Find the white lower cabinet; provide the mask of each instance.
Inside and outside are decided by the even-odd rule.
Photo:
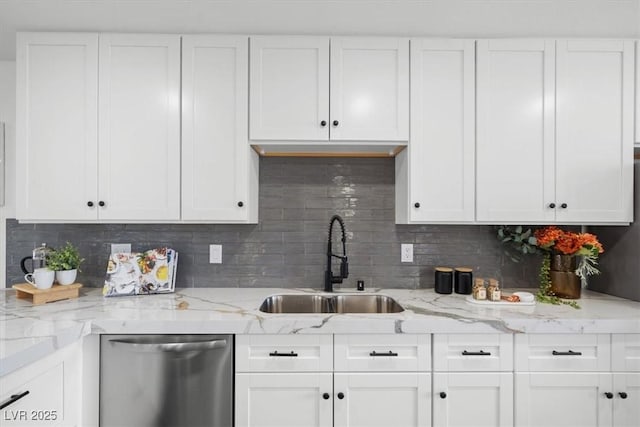
[[[431,427],[431,387],[429,335],[403,335],[399,334],[371,335],[238,335],[236,343],[235,419],[237,427],[275,426],[308,427],[322,426],[359,427]]]
[[[235,390],[236,402],[236,426],[246,426],[259,427],[266,426],[293,427],[329,427],[333,425],[333,401],[332,397],[333,383],[333,375],[329,373],[237,373],[236,378]]]
[[[433,426],[444,427],[477,427],[484,426],[507,427],[513,425],[513,336],[509,334],[434,334],[433,339]]]
[[[640,426],[640,373],[636,372],[632,373],[627,372],[625,373],[613,373],[613,425],[617,427],[635,427]]]
[[[431,420],[431,375],[427,373],[334,373],[334,427],[385,427],[389,426],[402,427],[431,426]]]
[[[508,427],[513,425],[513,374],[509,372],[471,372],[439,373],[435,372],[433,382],[433,426],[444,427],[479,427],[483,426]]]
[[[0,378],[0,403],[3,407],[0,411],[0,423],[3,427],[26,426],[62,426],[67,427],[80,425],[81,397],[81,363],[80,358],[81,352],[79,344],[73,344],[43,359]]]

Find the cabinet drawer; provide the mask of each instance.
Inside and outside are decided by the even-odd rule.
[[[640,372],[640,334],[612,334],[612,370],[617,372],[624,371],[629,371]]]
[[[236,352],[235,359],[237,372],[268,372],[333,371],[333,336],[329,335],[236,335]]]
[[[336,335],[334,339],[335,355],[335,371],[346,372],[403,371],[430,371],[430,348],[429,335],[382,334],[384,335],[372,334],[374,335]]]
[[[14,381],[0,381],[0,387],[2,391],[0,397],[0,403],[4,404],[11,400],[11,396],[29,392],[25,396],[3,408],[1,412],[2,426],[58,425],[64,425],[64,406],[63,402],[64,394],[63,377],[64,373],[63,364],[59,364],[34,376],[20,384],[10,384]]]
[[[463,334],[435,334],[433,343],[434,371],[513,371],[513,339],[511,334],[483,334],[479,335]]]
[[[611,367],[610,344],[610,334],[516,334],[515,339],[515,371],[609,371]]]

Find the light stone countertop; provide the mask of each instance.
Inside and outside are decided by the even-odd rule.
[[[267,314],[257,310],[265,297],[273,294],[320,293],[317,289],[183,288],[172,294],[107,298],[103,297],[99,288],[82,289],[80,298],[33,306],[29,301],[16,299],[14,289],[0,291],[0,376],[6,375],[90,334],[117,333],[209,333],[258,334],[431,333],[640,333],[640,303],[585,290],[579,302],[581,309],[537,303],[533,306],[480,306],[466,302],[464,295],[439,295],[432,290],[370,289],[364,293],[381,293],[395,298],[406,310],[396,314]]]

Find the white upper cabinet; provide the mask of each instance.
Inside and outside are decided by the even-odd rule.
[[[182,219],[192,221],[239,222],[257,222],[258,207],[258,155],[249,147],[247,134],[248,92],[248,36],[203,36],[184,36],[182,40]]]
[[[97,218],[95,208],[87,206],[88,202],[97,200],[97,173],[98,43],[98,35],[78,33],[17,33],[17,168],[17,218],[25,220],[89,220]]]
[[[99,121],[99,218],[103,220],[178,220],[180,216],[180,35],[102,34],[100,38]]]
[[[420,39],[411,41],[411,142],[408,148],[397,156],[396,167],[396,218],[398,223],[446,222],[470,222],[474,220],[475,118],[475,42],[471,40],[437,40]]]
[[[636,41],[636,48],[635,57],[636,61],[635,76],[635,135],[635,142],[637,147],[640,147],[640,41]]]
[[[270,36],[268,37],[252,37],[250,41],[250,138],[257,140],[299,140],[326,141],[329,136],[329,39],[325,37],[300,37]]]
[[[613,40],[560,40],[556,42],[541,40],[484,40],[478,42],[478,62],[476,219],[483,222],[568,223],[627,223],[632,221],[633,133],[633,42]]]
[[[250,140],[298,141],[404,141],[408,140],[409,44],[408,39],[388,38],[342,38],[279,36],[251,37],[250,48]]]
[[[479,40],[477,44],[477,99],[476,220],[481,221],[506,222],[553,222],[556,211],[548,205],[554,201],[554,95],[555,49],[553,40]]]
[[[633,42],[613,40],[563,40],[557,42],[556,157],[556,221],[561,222],[631,222],[633,218],[633,112],[634,81]]]
[[[331,38],[330,102],[331,128],[331,140],[366,140],[407,141],[409,134],[409,43],[408,39],[388,38]]]

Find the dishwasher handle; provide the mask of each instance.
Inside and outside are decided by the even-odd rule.
[[[113,339],[108,341],[117,347],[125,347],[134,351],[143,352],[173,352],[178,353],[192,351],[199,351],[223,348],[227,346],[227,340],[224,339],[220,340],[202,341],[190,342],[170,342],[150,343],[133,340],[123,339]]]

